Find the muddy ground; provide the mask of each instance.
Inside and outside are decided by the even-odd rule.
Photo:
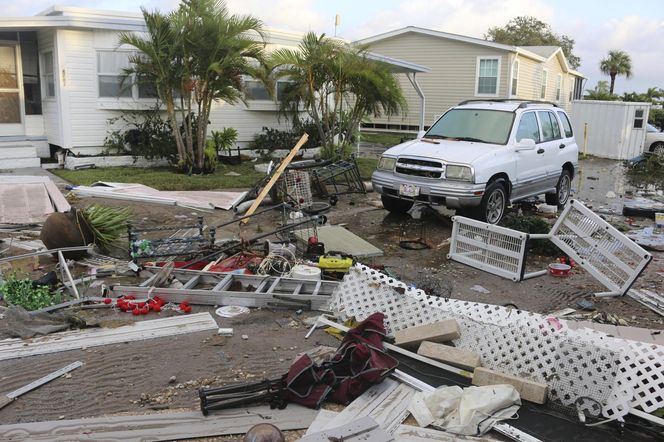
[[[292,359],[300,352],[321,344],[336,347],[339,341],[319,330],[308,340],[303,339],[308,328],[303,321],[316,313],[261,309],[233,319],[216,318],[219,327],[234,327],[234,337],[218,337],[215,332],[203,332],[163,339],[156,339],[0,362],[0,391],[10,391],[75,360],[83,361],[85,365],[66,378],[59,379],[32,392],[0,411],[0,424],[74,418],[120,413],[144,413],[153,410],[198,409],[197,388],[203,385],[218,385],[280,375],[286,371]],[[404,217],[390,214],[381,208],[377,194],[342,196],[337,205],[327,215],[330,223],[340,224],[383,250],[385,256],[372,259],[369,264],[383,265],[404,281],[441,296],[493,304],[511,304],[521,309],[542,313],[547,313],[568,307],[577,308],[576,301],[590,298],[599,312],[612,313],[633,326],[664,330],[662,318],[629,298],[594,298],[593,293],[605,290],[596,280],[577,267],[568,278],[555,278],[548,275],[517,283],[447,260],[451,230],[450,211],[426,214],[421,225]],[[624,217],[610,213],[620,213],[621,197],[626,192],[619,177],[620,163],[604,160],[584,160],[581,171],[574,181],[575,197],[604,212],[611,223],[624,224]],[[197,215],[203,215],[208,225],[217,225],[234,217],[227,212],[202,213],[183,208],[86,198],[73,205],[84,206],[92,202],[113,206],[131,207],[135,224],[144,226],[175,225],[195,221]],[[654,253],[655,258],[634,287],[661,291],[662,281],[663,254]],[[276,211],[251,222],[247,228],[248,235],[269,231],[280,220]],[[431,248],[423,250],[406,250],[399,247],[400,238],[423,236]],[[527,271],[542,270],[557,257],[530,256]],[[136,320],[131,315],[107,309],[87,313],[110,319]],[[217,232],[217,238],[233,237],[239,232],[236,224]],[[636,225],[651,226],[652,221],[636,218]],[[53,265],[47,257],[41,261],[44,271]],[[215,310],[211,307],[194,306],[194,312]],[[99,295],[99,288],[90,288],[88,295]],[[528,210],[532,206],[525,204],[511,210]],[[472,286],[481,286],[487,293],[477,292]],[[151,312],[145,319],[154,319],[160,316]],[[615,198],[606,196],[609,191],[616,194]],[[0,326],[0,337],[7,337]]]

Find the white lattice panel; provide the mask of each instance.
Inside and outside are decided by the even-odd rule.
[[[571,200],[550,232],[552,242],[571,257],[613,293],[624,295],[652,258],[650,254],[578,201]]]
[[[296,205],[296,208],[305,208],[311,205],[313,200],[312,195],[309,172],[297,170],[288,170],[285,177],[285,185],[287,194],[293,199]]]
[[[459,216],[453,216],[453,227],[448,258],[459,262],[514,281],[520,281],[523,277],[525,253],[528,235],[525,233]]]
[[[571,408],[579,398],[588,397],[602,404],[604,417],[624,416],[631,407],[640,407],[648,413],[664,406],[664,346],[643,343],[614,338],[603,333],[588,329],[570,330],[565,321],[533,313],[492,305],[429,296],[421,290],[407,287],[404,283],[361,265],[351,268],[333,295],[330,308],[343,318],[354,317],[361,321],[374,312],[384,312],[388,334],[393,335],[395,331],[444,319],[456,319],[461,329],[461,338],[455,341],[455,345],[462,348],[470,348],[480,353],[483,366],[548,384],[550,401]]]

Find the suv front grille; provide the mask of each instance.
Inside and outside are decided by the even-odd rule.
[[[441,178],[445,169],[441,162],[411,158],[399,157],[396,164],[396,172],[402,174],[427,178]]]

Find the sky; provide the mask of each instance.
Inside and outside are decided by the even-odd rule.
[[[340,14],[340,25],[336,31],[337,36],[350,40],[356,40],[407,26],[415,26],[481,38],[491,26],[504,26],[511,18],[522,15],[531,15],[549,24],[556,33],[567,35],[576,41],[574,52],[583,62],[578,70],[588,78],[586,88],[593,88],[599,80],[609,80],[599,69],[599,62],[611,50],[616,49],[626,51],[632,58],[632,78],[617,77],[616,92],[643,92],[650,87],[664,88],[664,8],[661,0],[603,1],[558,0],[554,1],[533,0],[268,0],[225,0],[231,12],[258,16],[268,26],[287,30],[335,34],[335,16]],[[59,0],[0,0],[0,10],[5,17],[33,15],[55,4],[110,10],[138,11],[141,5],[149,9],[170,10],[178,4],[178,0]]]

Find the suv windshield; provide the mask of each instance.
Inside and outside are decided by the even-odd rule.
[[[452,109],[443,115],[429,130],[426,134],[424,138],[444,138],[455,139],[463,141],[473,141],[485,143],[500,144],[506,144],[508,140],[513,121],[514,114],[511,112],[491,110],[469,109]]]

